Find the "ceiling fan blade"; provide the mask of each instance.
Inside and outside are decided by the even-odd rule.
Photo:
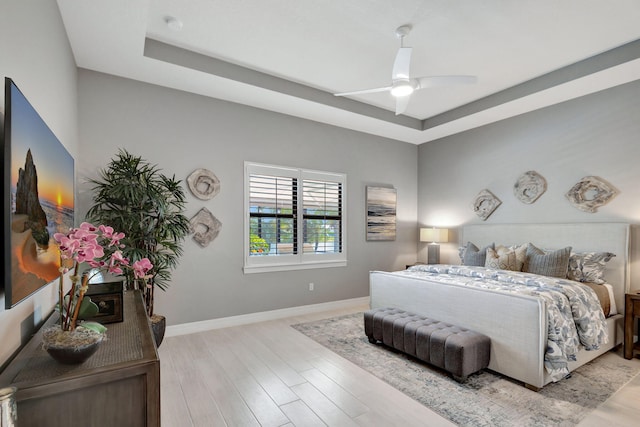
[[[334,96],[344,96],[355,95],[382,92],[391,90],[392,86],[387,86],[385,87],[384,87],[355,91],[339,93],[334,94]]]
[[[478,80],[476,76],[468,75],[446,75],[444,76],[434,76],[420,77],[415,79],[418,84],[418,88],[421,89],[432,87],[443,86],[448,85],[471,84],[475,84]]]
[[[408,106],[411,97],[408,94],[407,96],[397,97],[396,100],[396,108],[395,115],[399,115],[403,113],[404,113]]]
[[[410,71],[410,64],[411,60],[412,48],[408,47],[400,47],[395,59],[393,67],[392,76],[392,80],[403,79],[409,79]]]

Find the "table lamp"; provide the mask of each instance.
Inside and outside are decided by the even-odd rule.
[[[427,264],[440,264],[440,247],[438,243],[444,243],[448,242],[448,229],[439,229],[434,227],[432,228],[420,228],[420,242],[429,242],[428,247],[428,257]]]

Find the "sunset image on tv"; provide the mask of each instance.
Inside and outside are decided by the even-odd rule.
[[[22,300],[41,287],[59,277],[60,255],[57,245],[53,238],[54,233],[68,231],[74,224],[74,160],[19,90],[12,83],[11,87],[10,120],[10,139],[4,143],[10,143],[11,159],[10,193],[11,197],[11,288],[9,293],[12,305]]]

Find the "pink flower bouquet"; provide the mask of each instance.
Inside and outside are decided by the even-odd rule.
[[[125,237],[124,233],[115,232],[112,227],[101,225],[97,227],[87,222],[83,222],[79,228],[71,229],[67,234],[59,233],[54,234],[54,238],[60,245],[61,266],[60,270],[59,295],[60,328],[65,331],[71,331],[76,330],[78,319],[85,312],[97,311],[97,307],[85,295],[91,275],[79,273],[81,265],[85,264],[95,272],[106,271],[115,275],[122,275],[126,269],[132,270],[135,278],[146,281],[152,276],[150,272],[153,266],[147,257],[130,264],[119,249],[124,247],[119,241]],[[72,270],[70,278],[72,283],[70,292],[65,297],[63,287],[63,281],[65,274]],[[82,326],[103,333],[107,328],[95,322],[83,322]],[[117,248],[109,256],[105,256],[105,248]]]

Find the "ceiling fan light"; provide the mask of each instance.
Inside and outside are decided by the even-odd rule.
[[[413,85],[408,81],[402,81],[394,84],[390,91],[392,96],[396,97],[400,97],[407,96],[413,93],[414,89]]]

